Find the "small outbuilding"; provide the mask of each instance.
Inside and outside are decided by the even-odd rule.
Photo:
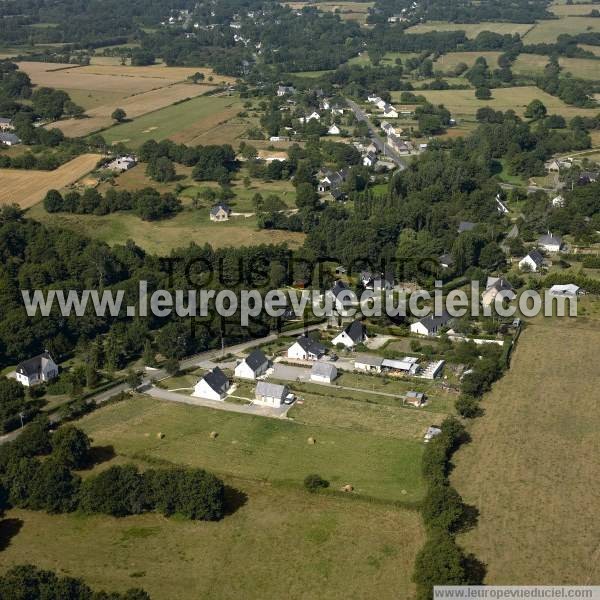
[[[332,383],[337,376],[337,368],[332,364],[328,362],[317,361],[313,366],[311,370],[310,377],[311,381],[314,381],[320,383]]]

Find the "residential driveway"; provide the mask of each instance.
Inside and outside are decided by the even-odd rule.
[[[173,392],[152,386],[145,390],[144,393],[154,398],[161,400],[180,403],[230,412],[250,415],[284,419],[291,406],[287,405],[280,408],[265,407],[253,404],[247,405],[240,405],[223,401],[216,401],[184,395],[179,393]]]
[[[293,366],[277,362],[273,366],[272,372],[267,377],[287,381],[309,381],[311,368]]]

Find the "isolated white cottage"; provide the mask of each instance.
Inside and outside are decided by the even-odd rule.
[[[213,400],[223,400],[227,394],[230,387],[230,383],[224,372],[219,367],[215,367],[203,376],[196,384],[192,396]]]
[[[260,349],[254,349],[250,354],[235,367],[234,371],[235,377],[253,380],[262,375],[269,369],[269,360]]]
[[[23,385],[28,387],[43,383],[50,381],[58,376],[58,367],[48,351],[22,362],[17,365],[16,370],[16,380]]]

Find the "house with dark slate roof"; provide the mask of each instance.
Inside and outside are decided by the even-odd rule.
[[[264,406],[279,408],[284,402],[289,393],[289,389],[286,385],[282,385],[264,381],[259,381],[256,386],[254,403]]]
[[[253,380],[262,375],[269,369],[269,360],[263,352],[259,349],[254,349],[250,354],[235,367],[234,373],[236,377]]]
[[[45,352],[29,359],[18,364],[15,371],[16,375],[16,380],[23,385],[28,387],[48,382],[54,379],[58,376],[58,366],[53,359],[49,352]]]
[[[542,267],[544,259],[540,252],[534,249],[527,254],[524,258],[519,261],[519,268],[522,269],[528,270],[532,272],[536,272]]]
[[[354,346],[364,342],[367,338],[367,334],[366,329],[362,322],[355,320],[347,325],[343,331],[332,339],[332,345],[342,344],[347,348],[353,348]]]
[[[224,372],[219,367],[215,367],[205,374],[196,384],[192,396],[213,400],[224,400],[230,387],[230,383]]]
[[[326,352],[326,347],[317,341],[305,335],[298,338],[287,351],[288,358],[303,360],[317,360],[323,356]]]
[[[434,336],[440,332],[450,321],[452,317],[445,310],[442,315],[436,316],[432,314],[410,325],[410,329],[411,333],[414,333],[427,336]]]
[[[225,204],[217,204],[211,208],[210,213],[210,220],[219,222],[228,220],[231,214],[231,210],[229,206]]]

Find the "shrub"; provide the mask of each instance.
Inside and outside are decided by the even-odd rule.
[[[329,487],[329,482],[317,474],[308,474],[304,480],[304,486],[309,492],[314,493],[318,491]]]

